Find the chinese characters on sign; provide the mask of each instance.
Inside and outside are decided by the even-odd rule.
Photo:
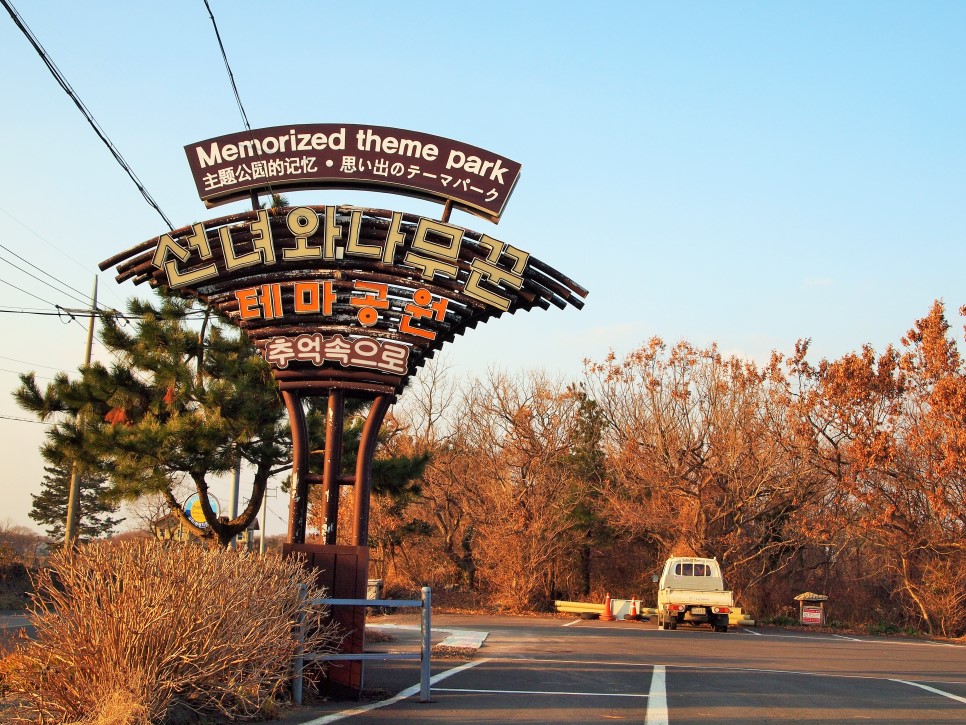
[[[263,192],[320,188],[354,188],[392,191],[428,199],[449,201],[470,212],[494,221],[498,220],[520,174],[520,164],[486,150],[441,137],[399,129],[359,125],[311,124],[267,128],[219,137],[186,146],[185,151],[199,195],[208,207],[245,198],[253,191]]]

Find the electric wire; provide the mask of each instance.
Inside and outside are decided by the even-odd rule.
[[[45,299],[31,293],[1,278],[0,277],[0,282],[9,286],[21,292],[50,306],[54,308],[59,308],[59,306]],[[1,3],[4,0],[0,0]]]
[[[0,2],[9,13],[11,18],[27,39],[41,58],[48,69],[58,83],[71,99],[115,159],[136,186],[147,203],[159,214],[170,229],[174,227],[127,162],[74,90],[13,6],[8,0],[0,0]]]
[[[246,113],[229,63],[224,45],[221,38],[220,33],[208,0],[203,0],[212,23],[216,37],[224,62],[236,100],[237,105],[241,114],[245,127],[249,132],[252,130]]]
[[[64,287],[81,296],[81,298],[86,298],[85,294],[56,277],[45,270],[35,265],[6,246],[0,243],[0,249],[3,249],[34,269],[48,277]],[[9,260],[3,259],[13,266],[17,266],[9,262]]]
[[[0,261],[2,261],[21,272],[59,293],[65,295],[76,302],[83,304],[87,301],[82,298],[79,298],[72,294],[65,292],[39,277],[26,270],[7,259],[0,257]],[[0,247],[8,251],[7,248],[0,244]],[[23,259],[17,255],[19,259]]]
[[[53,248],[65,257],[73,262],[86,271],[89,271],[87,266],[58,247],[48,240],[35,230],[5,209],[0,207],[1,212],[15,222],[30,232],[39,239]]]
[[[21,422],[38,424],[43,425],[54,425],[54,423],[49,422],[32,420],[13,416],[9,416],[4,414],[0,414],[0,419]]]
[[[75,264],[86,272],[91,272],[88,266],[78,260],[69,254],[18,218],[5,209],[0,207],[2,213],[25,229],[57,252]],[[109,286],[105,289],[123,305],[124,301],[118,296],[113,287]],[[65,286],[83,295],[84,294],[75,288],[71,287],[65,283]],[[26,260],[22,260],[33,266],[37,268]]]
[[[32,371],[20,371],[12,370],[4,368],[0,368],[0,372],[11,373],[19,375],[24,375]],[[40,376],[36,375],[34,376],[36,379],[47,380],[53,380],[53,378],[45,376]]]
[[[215,34],[236,100],[237,105],[245,127],[248,133],[249,139],[256,151],[256,157],[260,159],[262,155],[259,145],[255,145],[251,127],[238,90],[237,86],[217,24],[208,0],[203,0],[213,26]],[[270,194],[274,195],[271,184],[268,182],[267,187]],[[255,198],[253,196],[253,207],[257,207]]]
[[[85,293],[80,291],[29,261],[4,245],[0,243],[0,249],[4,250],[47,277],[53,280],[63,287],[81,296],[77,297],[60,289],[59,289],[42,279],[23,269],[9,260],[1,257],[0,259],[15,268],[60,293],[65,294],[73,300],[86,304],[87,300]]]
[[[0,355],[0,359],[21,364],[28,365],[56,370],[60,371],[62,369],[57,367],[35,363],[9,357],[1,356]]]
[[[42,316],[57,316],[61,313],[32,308],[0,308],[0,314],[18,314]]]

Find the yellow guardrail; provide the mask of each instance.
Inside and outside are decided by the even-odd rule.
[[[595,614],[603,614],[606,604],[557,600],[554,604],[557,612],[579,614],[584,613]],[[729,625],[756,626],[756,620],[752,618],[739,607],[733,607],[729,617]],[[643,617],[657,616],[658,608],[638,606],[638,613]]]
[[[555,601],[554,603],[557,610],[561,612],[566,612],[581,613],[585,612],[590,613],[602,613],[605,608],[605,604],[599,604],[568,601]]]

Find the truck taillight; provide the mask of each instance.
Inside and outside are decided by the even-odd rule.
[[[685,605],[675,604],[669,604],[668,607],[668,611],[680,612],[685,610]]]
[[[726,614],[730,613],[730,607],[722,607],[716,606],[712,608],[712,612],[716,614]]]

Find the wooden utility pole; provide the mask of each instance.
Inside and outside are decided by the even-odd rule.
[[[79,534],[80,520],[80,472],[76,459],[72,465],[65,534],[65,547],[69,548],[74,545]],[[92,354],[92,348],[97,307],[97,296],[98,280],[95,276],[91,302],[90,316],[83,370],[90,366]],[[83,417],[80,412],[77,417],[77,425],[80,430],[83,426]]]

